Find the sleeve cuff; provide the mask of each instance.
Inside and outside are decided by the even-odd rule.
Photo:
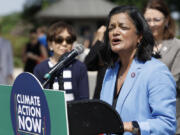
[[[140,129],[141,135],[150,135],[150,127],[148,122],[138,122]]]

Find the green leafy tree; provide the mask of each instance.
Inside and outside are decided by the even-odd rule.
[[[119,5],[128,5],[126,4],[130,5],[134,5],[138,7],[139,9],[143,9],[144,4],[148,1],[146,0],[109,0]],[[164,1],[168,4],[171,11],[180,11],[180,0],[166,0]]]
[[[24,10],[22,14],[22,18],[28,21],[33,22],[34,22],[35,18],[35,16],[37,13],[38,12],[43,9],[47,7],[51,4],[57,1],[58,0],[27,0],[24,6]]]

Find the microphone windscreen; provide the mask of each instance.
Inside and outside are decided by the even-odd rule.
[[[83,53],[84,49],[83,45],[79,44],[77,44],[75,48],[73,49],[77,51],[78,55],[82,53]]]

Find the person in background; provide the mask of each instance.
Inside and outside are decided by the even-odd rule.
[[[179,102],[180,92],[180,40],[175,37],[175,23],[173,19],[171,17],[170,12],[167,5],[164,0],[149,0],[144,7],[143,13],[146,20],[150,27],[154,37],[156,43],[153,50],[153,54],[161,61],[166,64],[174,77],[176,82],[177,94],[177,120],[178,128],[177,133],[180,133],[180,111],[178,106],[180,106],[180,100]]]
[[[13,62],[13,57],[12,46],[10,42],[2,37],[1,36],[0,34],[0,84],[7,85],[12,84],[13,78],[13,67],[14,69]]]
[[[180,40],[175,37],[175,23],[173,19],[171,18],[169,9],[168,8],[166,4],[163,0],[150,0],[146,5],[144,11],[144,15],[150,27],[152,32],[155,39],[156,44],[155,44],[153,52],[156,56],[159,55],[159,60],[160,60],[166,64],[172,73],[176,81],[178,91],[180,88],[180,44]]]
[[[104,44],[104,34],[106,30],[106,28],[103,24],[97,31],[94,38],[92,46],[89,53],[88,54],[85,58],[85,59],[84,63],[86,64],[88,71],[98,71],[96,82],[95,91],[94,89],[94,94],[93,98],[95,99],[99,99],[100,97],[100,92],[102,88],[102,84],[105,72],[107,68],[107,66],[104,62],[103,64],[103,57],[105,45]]]
[[[74,59],[71,64],[63,69],[56,72],[53,78],[51,78],[50,84],[49,84],[44,88],[48,88],[58,90],[65,90],[66,94],[65,95],[66,101],[76,100],[87,99],[89,98],[89,92],[88,79],[86,65],[81,62],[75,59]],[[74,31],[72,27],[69,25],[63,22],[57,22],[53,24],[52,24],[48,30],[47,37],[48,44],[49,48],[53,51],[53,55],[49,58],[35,67],[34,72],[34,74],[39,80],[42,84],[46,81],[44,78],[45,74],[49,72],[53,67],[55,65],[61,60],[64,55],[72,50],[73,43],[76,41],[76,36]]]
[[[92,45],[92,37],[93,37],[91,32],[90,29],[91,28],[86,28],[83,30],[83,34],[82,37],[84,41],[83,42],[84,49],[83,53],[81,53],[78,57],[77,55],[77,59],[81,61],[82,62],[84,62],[85,58],[88,54]],[[75,47],[80,43],[75,42],[74,44],[74,48]]]
[[[92,44],[95,45],[95,43],[99,41],[104,42],[104,35],[106,30],[106,26],[105,25],[101,25],[96,32],[93,40]]]
[[[88,54],[90,50],[91,49],[84,45],[81,46],[83,46],[84,50],[81,54],[76,57],[79,61],[84,62],[86,57]],[[77,42],[76,41],[73,45],[73,49],[74,48],[79,45],[80,45],[82,44],[80,44]]]
[[[105,33],[105,42],[106,48],[104,60],[109,66],[106,72],[103,83],[101,92],[100,99],[110,104],[119,114],[123,122],[124,131],[125,131],[124,135],[174,135],[176,130],[176,84],[171,73],[168,69],[167,66],[158,60],[152,57],[152,53],[154,45],[154,41],[153,36],[145,19],[141,13],[138,9],[132,6],[120,6],[112,9],[109,14],[107,22],[107,29]]]
[[[91,32],[90,28],[86,28],[85,30],[84,28],[83,35],[84,40],[83,45],[87,48],[91,48],[93,36],[92,32]]]
[[[39,44],[37,35],[36,30],[35,31],[34,29],[30,31],[29,38],[30,39],[29,43],[27,43],[23,51],[22,58],[23,58],[24,66],[24,71],[27,72],[33,73],[34,67],[41,62],[46,59],[46,56],[43,56],[43,52],[46,51],[44,47],[40,45],[40,42]]]
[[[46,32],[46,27],[44,26],[42,26],[38,28],[37,29],[38,40],[40,44],[41,45],[45,48],[43,52],[43,54],[47,59],[47,57],[52,55],[52,52],[49,50],[47,41]]]

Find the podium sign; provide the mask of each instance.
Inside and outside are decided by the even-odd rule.
[[[36,78],[32,75],[28,73],[21,73],[16,79],[13,86],[4,86],[0,85],[0,108],[1,106],[0,113],[0,134],[14,135],[12,134],[21,135],[31,134],[34,135],[68,135],[68,125],[66,105],[65,99],[64,92],[60,91],[46,90],[42,90],[42,87]]]

